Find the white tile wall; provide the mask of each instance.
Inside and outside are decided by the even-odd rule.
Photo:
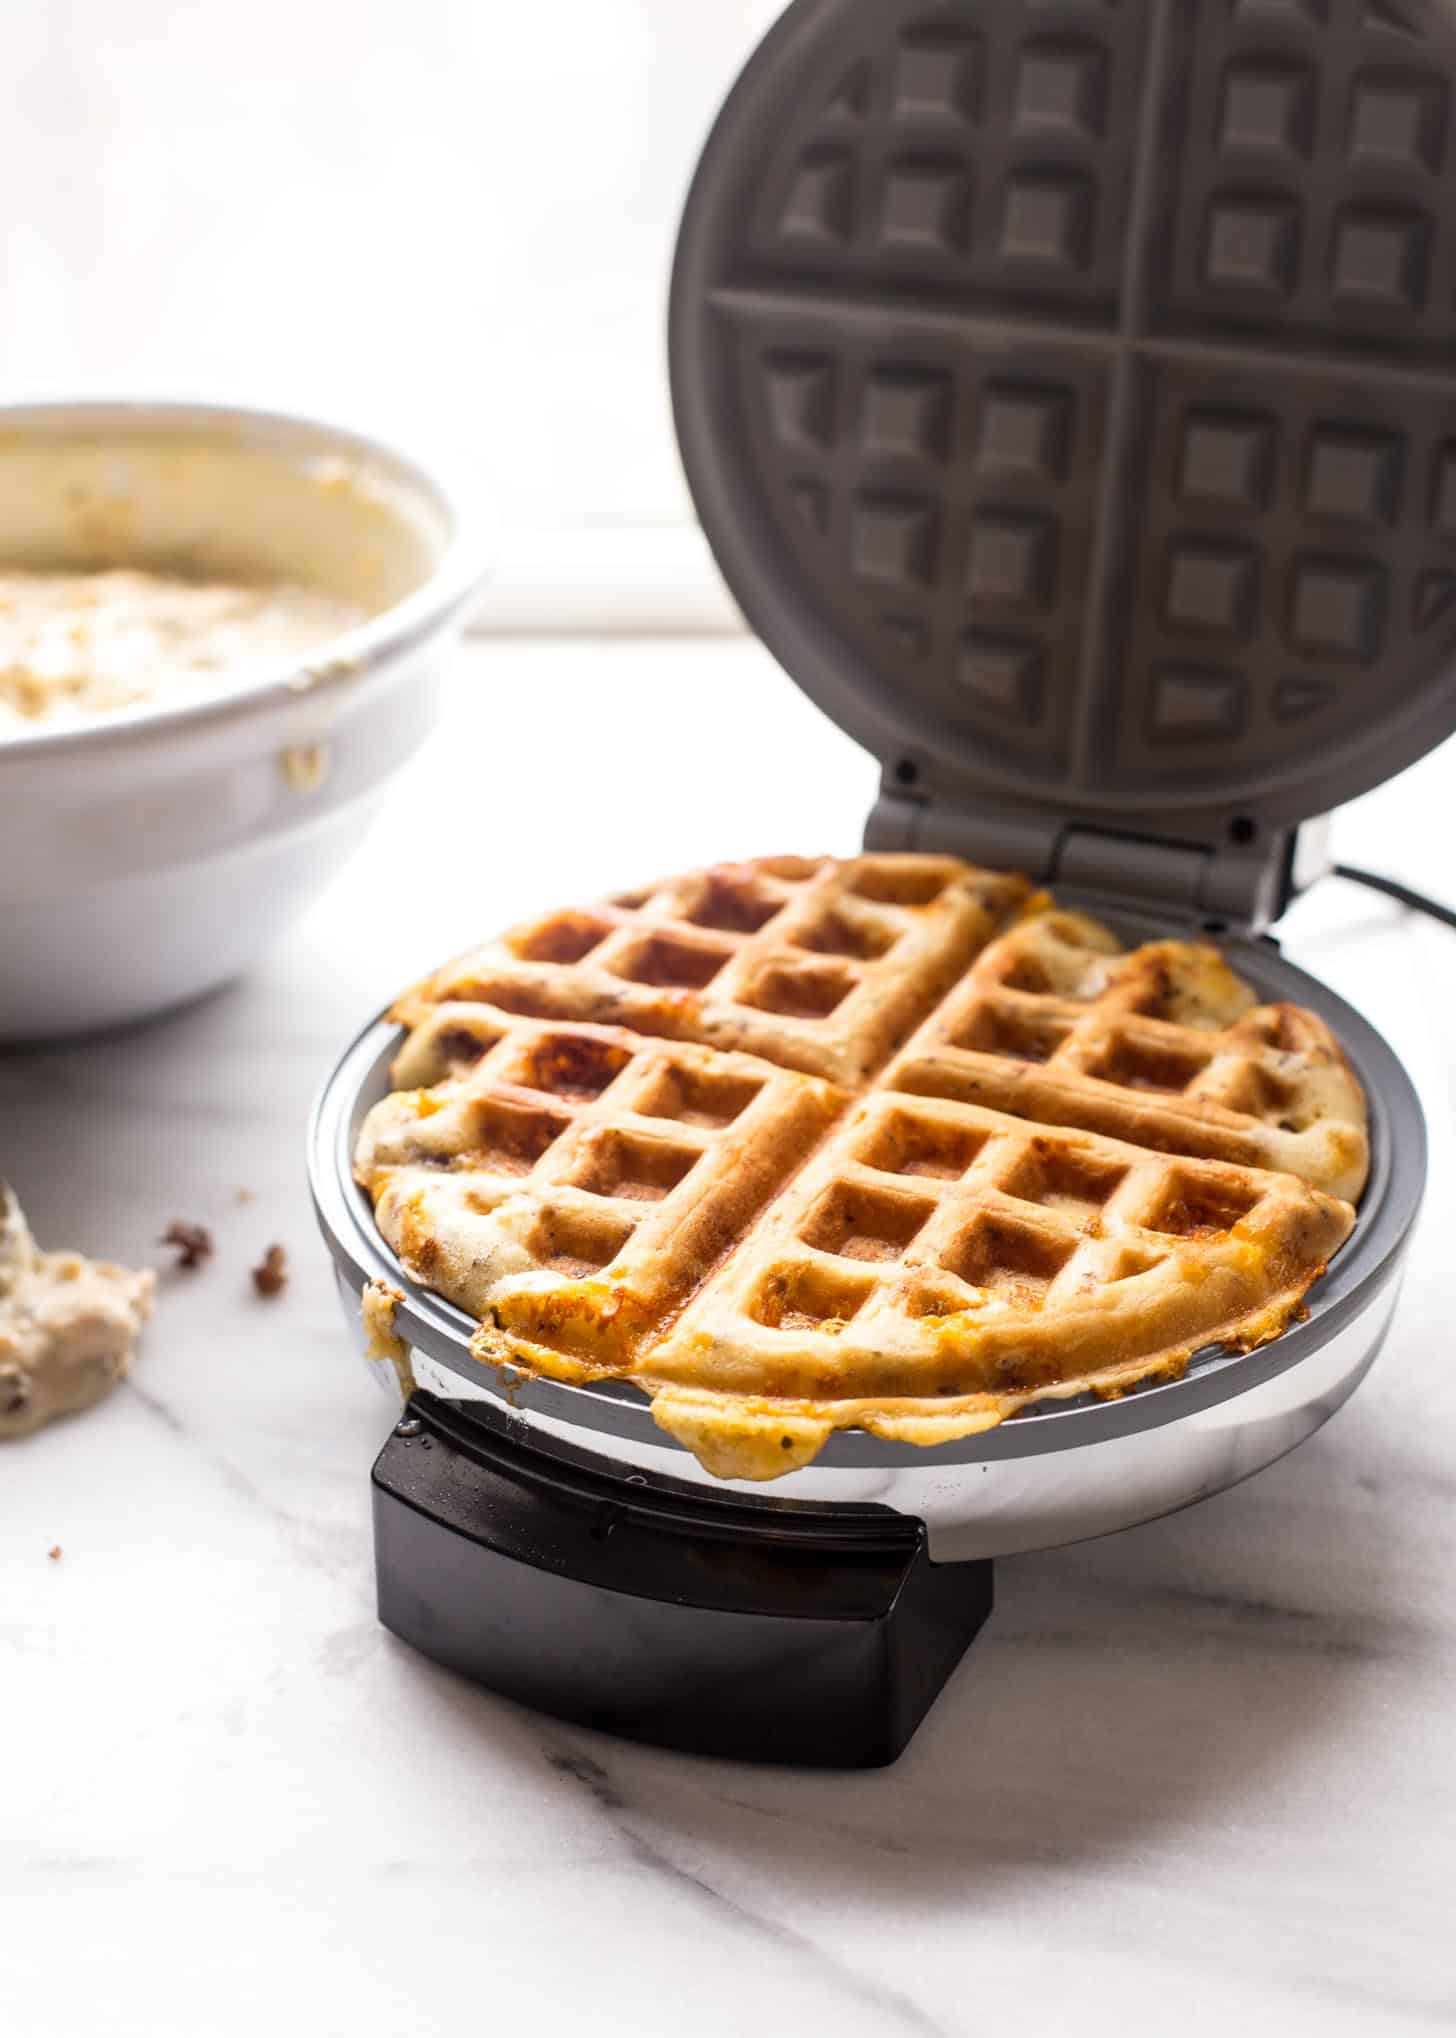
[[[660,329],[675,219],[700,139],[742,59],[779,7],[772,0],[0,0],[0,73],[8,82],[0,148],[0,397],[113,390],[215,396],[306,408],[463,451],[480,463],[512,525],[548,533],[569,525],[681,526],[689,515],[670,430]]]

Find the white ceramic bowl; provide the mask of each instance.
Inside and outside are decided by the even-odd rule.
[[[0,408],[0,566],[127,566],[309,583],[363,605],[370,619],[293,663],[187,705],[129,709],[75,725],[0,737],[0,1041],[49,1039],[150,1016],[228,981],[259,955],[359,842],[390,779],[438,718],[440,666],[480,577],[479,528],[438,480],[387,448],[330,427],[268,414],[193,405],[93,403]]]

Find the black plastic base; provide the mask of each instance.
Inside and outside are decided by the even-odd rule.
[[[990,1563],[932,1564],[923,1524],[889,1510],[720,1495],[674,1480],[625,1474],[611,1461],[577,1449],[540,1450],[488,1404],[449,1401],[416,1392],[372,1471],[379,1617],[394,1633],[433,1659],[531,1707],[617,1735],[721,1757],[852,1769],[888,1764],[900,1754],[993,1606]]]

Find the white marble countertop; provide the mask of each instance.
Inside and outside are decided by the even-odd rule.
[[[853,845],[874,773],[745,641],[686,644],[489,644],[464,653],[450,721],[401,785],[393,816],[282,950],[247,982],[170,1021],[104,1042],[0,1060],[0,1152],[43,1240],[146,1263],[169,1218],[209,1223],[218,1253],[198,1274],[168,1274],[134,1379],[100,1408],[0,1456],[0,2028],[15,2038],[301,2033],[369,2038],[468,2028],[604,2034],[1107,2032],[1397,2034],[1456,2028],[1451,1889],[1456,1885],[1456,1369],[1451,1365],[1455,936],[1335,883],[1290,916],[1287,949],[1365,1009],[1409,1063],[1432,1124],[1433,1188],[1394,1333],[1369,1383],[1322,1434],[1252,1483],[1175,1518],[1078,1549],[999,1564],[997,1613],[897,1767],[867,1776],[799,1775],[665,1756],[525,1714],[412,1656],[374,1621],[367,1477],[388,1410],[351,1351],[305,1197],[301,1133],[310,1097],[343,1038],[411,972],[530,907],[713,856]],[[1341,817],[1340,850],[1456,894],[1450,751]],[[247,1270],[278,1239],[295,1269],[283,1298],[257,1300]]]

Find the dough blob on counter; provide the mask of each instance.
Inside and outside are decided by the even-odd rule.
[[[98,1401],[131,1370],[141,1329],[150,1314],[155,1286],[155,1274],[86,1259],[77,1253],[39,1251],[13,1192],[0,1182],[0,1441],[28,1435],[56,1417],[83,1410]]]
[[[128,569],[82,572],[0,571],[0,739],[31,726],[69,725],[135,705],[176,705],[223,690],[248,677],[296,660],[367,619],[365,608],[324,592],[291,582],[252,584],[198,580]]]

